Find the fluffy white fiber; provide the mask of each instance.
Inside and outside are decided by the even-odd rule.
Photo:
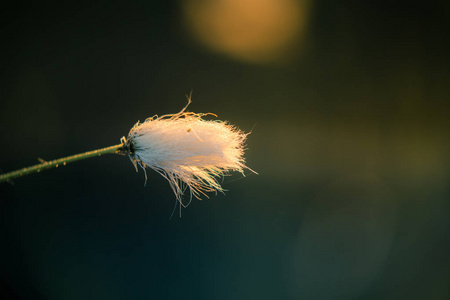
[[[190,188],[191,194],[198,198],[206,192],[222,192],[223,190],[217,179],[230,171],[238,171],[242,173],[246,167],[244,157],[244,143],[248,134],[225,122],[216,120],[212,121],[201,119],[207,114],[184,112],[191,101],[189,100],[187,106],[175,115],[155,116],[142,123],[137,123],[130,131],[128,137],[123,139],[133,163],[143,168],[148,167],[158,172],[168,180],[180,204],[186,206],[182,201],[182,196],[186,187]]]

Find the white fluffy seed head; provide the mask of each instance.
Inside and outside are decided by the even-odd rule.
[[[138,123],[131,129],[127,138],[122,141],[127,145],[129,155],[134,164],[143,168],[148,167],[158,172],[168,180],[180,204],[184,206],[181,198],[186,186],[190,188],[191,194],[198,198],[206,192],[222,192],[223,190],[217,179],[230,171],[238,171],[242,173],[246,167],[244,157],[244,143],[248,134],[225,122],[216,120],[212,121],[202,119],[206,114],[198,114],[185,111],[191,100],[181,112],[173,115],[155,116],[142,123]]]

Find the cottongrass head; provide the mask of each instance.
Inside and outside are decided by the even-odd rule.
[[[224,192],[217,179],[231,171],[238,171],[244,175],[244,168],[254,172],[245,165],[244,152],[244,144],[248,134],[231,125],[226,122],[217,120],[204,120],[203,117],[207,115],[216,115],[209,113],[201,113],[185,112],[191,101],[188,97],[188,103],[178,114],[160,116],[156,115],[142,123],[136,123],[129,133],[127,138],[122,138],[128,153],[137,170],[139,165],[144,171],[146,167],[153,169],[167,179],[180,205],[186,207],[189,203],[183,204],[182,197],[187,187],[190,191],[190,195],[200,199],[202,194],[206,196],[206,192]]]

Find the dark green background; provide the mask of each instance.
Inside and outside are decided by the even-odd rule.
[[[246,163],[260,175],[232,175],[222,180],[227,193],[193,203],[169,221],[175,198],[166,180],[151,170],[146,188],[142,171],[137,174],[127,157],[113,155],[83,161],[0,185],[0,290],[6,299],[244,299],[450,299],[450,123],[448,2],[424,2],[415,7],[412,2],[314,1],[305,47],[294,61],[284,66],[251,65],[211,53],[186,35],[178,1],[141,2],[115,4],[18,5],[1,11],[0,150],[0,170],[4,172],[36,163],[39,157],[48,160],[119,143],[135,122],[151,116],[177,112],[186,104],[185,95],[194,90],[190,111],[214,113],[245,131],[253,130],[247,141]]]

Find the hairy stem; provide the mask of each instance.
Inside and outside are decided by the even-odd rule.
[[[23,176],[39,172],[43,170],[65,165],[68,163],[89,158],[91,157],[100,156],[104,154],[113,153],[121,153],[124,149],[124,144],[120,144],[104,148],[86,152],[54,160],[50,161],[45,161],[39,164],[24,168],[4,174],[0,174],[0,183],[6,181]]]

